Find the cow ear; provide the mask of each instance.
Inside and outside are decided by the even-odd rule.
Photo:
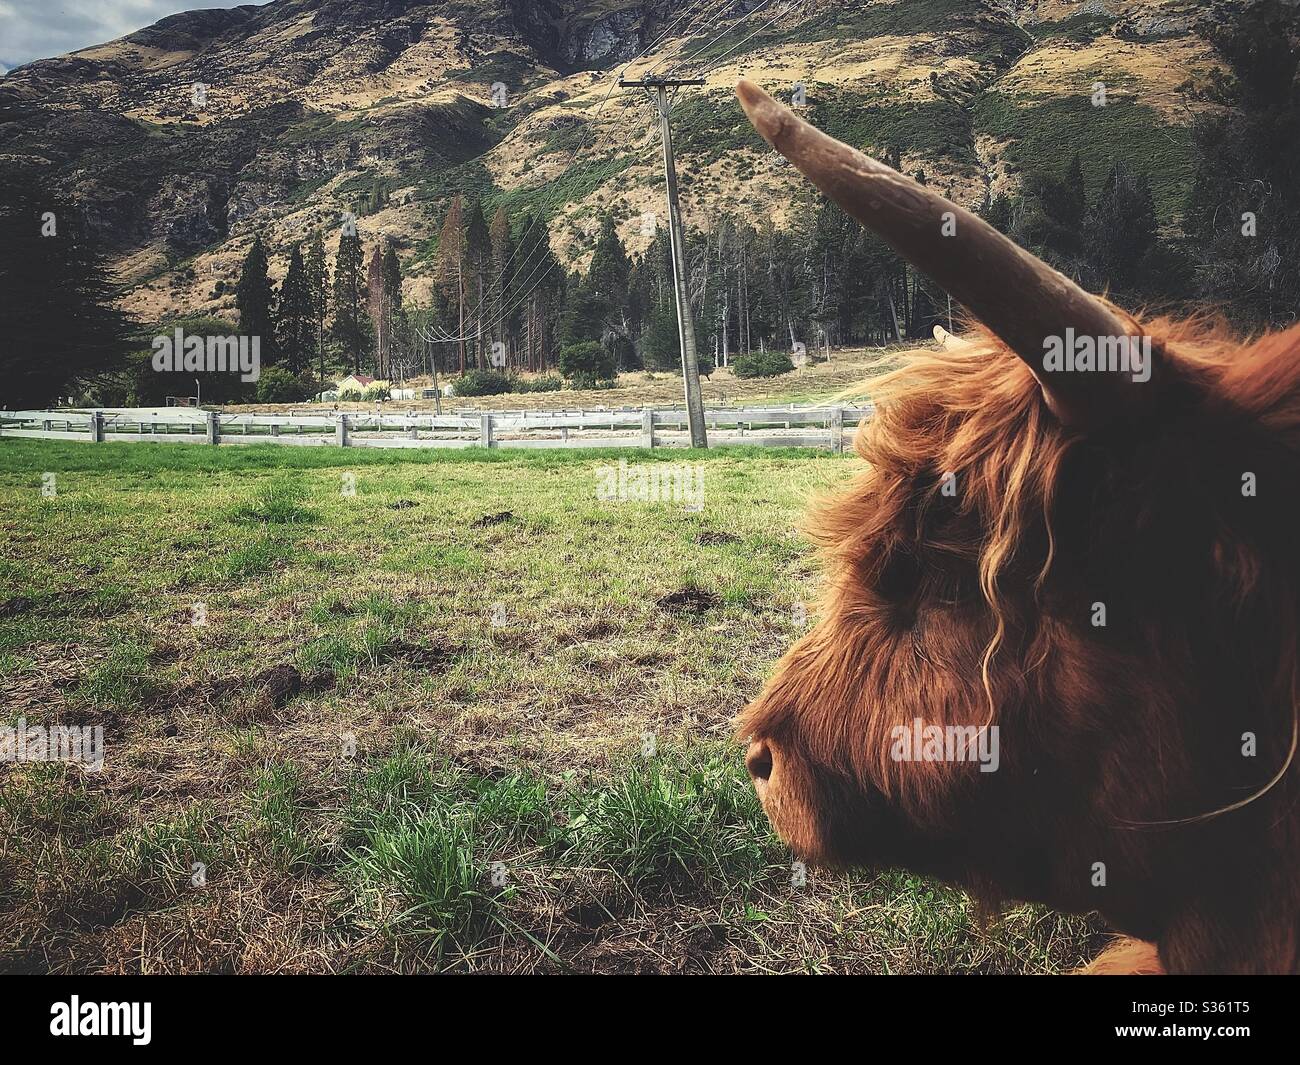
[[[934,338],[944,350],[960,350],[971,346],[969,341],[963,340],[936,323],[933,329]]]
[[[1096,351],[1149,350],[1138,342],[1141,330],[1115,312],[1113,308],[1008,239],[983,220],[929,188],[813,128],[746,79],[736,89],[743,108],[756,129],[819,188],[859,222],[889,243],[903,258],[935,280],[1027,364],[1042,387],[1047,404],[1063,423],[1087,428],[1137,409],[1147,390],[1141,386],[1153,376],[1150,358],[1139,373],[1078,371],[1073,357],[1057,362],[1052,356],[1078,341]]]

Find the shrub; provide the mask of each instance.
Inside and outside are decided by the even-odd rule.
[[[390,383],[386,381],[375,381],[366,386],[362,394],[362,399],[369,401],[382,400],[387,400],[390,396]]]
[[[467,371],[454,382],[454,394],[459,397],[496,395],[511,392],[514,384],[513,379],[507,374],[496,370],[477,369]]]
[[[595,380],[605,380],[614,379],[616,372],[614,358],[600,343],[593,341],[583,341],[561,347],[559,355],[559,370],[567,378],[574,378],[580,374]]]
[[[768,351],[737,356],[731,363],[731,368],[737,377],[742,378],[773,377],[793,371],[794,367],[790,355],[779,351]]]
[[[314,392],[312,387],[279,366],[273,366],[263,369],[257,382],[255,395],[257,403],[288,403],[301,402],[311,398]]]
[[[520,380],[516,382],[515,391],[523,393],[536,393],[560,391],[563,386],[563,381],[558,375],[545,375],[529,380]]]
[[[587,372],[578,372],[571,377],[568,383],[570,390],[607,390],[616,387],[616,381],[609,379],[599,379]]]

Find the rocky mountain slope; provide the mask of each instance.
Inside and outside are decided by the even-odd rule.
[[[604,212],[614,211],[629,247],[644,247],[641,213],[663,209],[657,124],[643,95],[613,88],[613,74],[631,59],[628,77],[650,68],[704,71],[707,85],[682,92],[675,114],[686,224],[702,228],[725,211],[782,225],[803,184],[748,130],[731,92],[741,73],[785,94],[802,82],[812,121],[864,148],[901,148],[905,164],[967,203],[1016,185],[1023,163],[1064,167],[1076,149],[1094,185],[1118,156],[1150,171],[1162,213],[1172,218],[1188,179],[1187,106],[1179,85],[1207,74],[1212,56],[1193,28],[1195,0],[507,0],[275,0],[267,5],[181,13],[114,42],[16,69],[0,79],[0,172],[77,200],[114,253],[128,309],[149,320],[175,312],[229,313],[233,279],[255,231],[264,233],[279,275],[293,241],[322,226],[333,254],[341,216],[381,191],[382,207],[356,220],[367,246],[380,233],[396,242],[412,299],[428,297],[431,253],[447,198],[457,191],[481,195],[489,208],[543,211],[561,260],[581,264]],[[1097,82],[1106,85],[1106,107],[1093,106]]]

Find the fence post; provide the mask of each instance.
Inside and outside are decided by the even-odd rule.
[[[210,411],[206,413],[206,443],[214,445],[219,444],[221,435],[219,416],[218,412]]]
[[[649,449],[653,449],[655,445],[654,440],[654,410],[651,408],[645,408],[642,413],[642,424],[641,428],[642,440],[642,446]]]
[[[838,406],[833,408],[830,421],[831,437],[831,450],[836,453],[843,453],[843,434],[844,412],[842,407]]]
[[[277,438],[280,436],[280,427],[279,423],[272,423],[270,427],[270,436]]]
[[[480,445],[487,448],[492,448],[496,446],[494,439],[493,426],[493,415],[489,412],[485,412],[480,415]]]
[[[340,413],[336,425],[336,442],[337,446],[345,447],[350,446],[349,419],[348,414]]]
[[[105,436],[104,416],[102,411],[93,411],[91,417],[91,433],[93,442],[104,442]]]
[[[409,420],[410,440],[418,440],[419,436],[418,421],[414,418]]]

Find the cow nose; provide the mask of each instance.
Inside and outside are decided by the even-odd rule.
[[[751,741],[748,748],[745,761],[747,769],[751,775],[756,790],[761,798],[765,790],[773,768],[773,762],[771,750],[764,741],[756,739]]]

